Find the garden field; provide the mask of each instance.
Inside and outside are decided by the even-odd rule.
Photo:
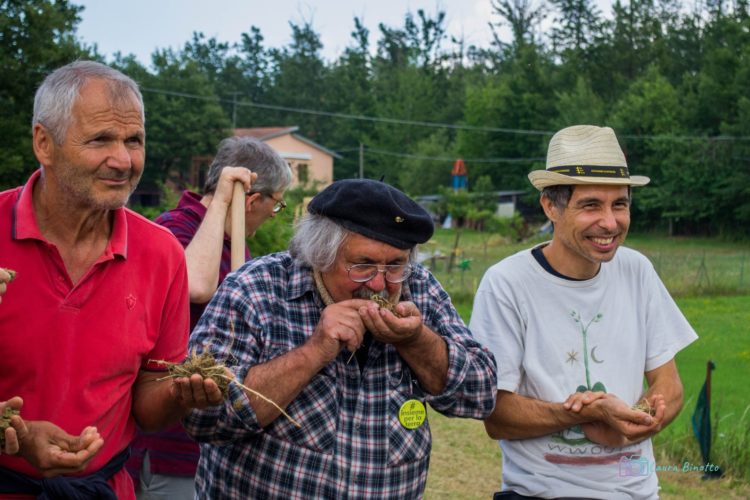
[[[644,236],[628,238],[628,245],[647,255],[676,299],[679,306],[699,335],[698,340],[677,355],[677,362],[685,389],[685,405],[679,417],[655,439],[657,466],[678,466],[681,472],[659,472],[662,498],[750,498],[750,372],[750,276],[746,276],[745,265],[750,265],[750,245],[701,239],[681,239]],[[425,498],[491,498],[492,492],[499,489],[501,461],[499,446],[485,435],[482,422],[446,418],[433,411],[429,414],[435,442]],[[465,231],[460,236],[452,272],[447,272],[449,257],[434,259],[435,273],[448,290],[463,318],[468,322],[474,290],[487,267],[498,260],[534,243],[509,244],[500,237]],[[711,461],[727,472],[721,480],[702,481],[700,472],[682,472],[683,463],[701,464],[702,460],[690,421],[697,397],[704,381],[708,359],[717,364],[712,376],[712,411],[713,441]],[[424,249],[449,256],[455,244],[455,231],[441,230]]]

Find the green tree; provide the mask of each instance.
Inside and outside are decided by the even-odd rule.
[[[497,207],[497,197],[491,177],[488,175],[481,175],[473,184],[470,191],[473,193],[474,205],[477,210],[489,212],[491,216],[496,211]]]
[[[434,122],[454,122],[460,119],[462,109],[451,102],[450,86],[451,70],[443,66],[449,54],[441,47],[445,39],[444,13],[438,11],[433,18],[420,9],[416,18],[410,13],[406,14],[403,28],[393,28],[380,24],[381,38],[378,42],[377,54],[372,63],[374,106],[375,115],[413,121]],[[407,125],[395,127],[393,123],[378,122],[365,143],[388,151],[406,153],[413,150],[434,132],[432,128]],[[373,167],[376,177],[383,175],[392,182],[398,183],[404,162],[384,157],[375,160]]]
[[[269,90],[268,96],[270,103],[286,107],[295,108],[330,111],[325,85],[328,70],[320,53],[323,46],[319,35],[310,23],[306,22],[300,25],[290,22],[289,24],[292,30],[292,41],[290,45],[281,49],[270,49],[272,65],[271,73],[273,84]],[[302,133],[313,140],[320,141],[336,125],[330,118],[314,115],[279,112],[267,112],[264,125],[299,125]]]
[[[445,130],[439,130],[417,143],[413,151],[417,158],[408,158],[403,160],[403,167],[399,175],[399,183],[405,191],[413,195],[434,194],[451,185],[451,172],[453,161],[456,157],[453,146]]]
[[[333,64],[327,74],[326,90],[331,108],[346,114],[362,116],[374,116],[375,100],[372,90],[373,83],[368,39],[369,33],[360,19],[355,17],[354,22],[355,27],[351,34],[352,43]],[[337,179],[354,177],[358,175],[359,165],[359,144],[369,142],[368,138],[373,135],[374,126],[372,122],[353,120],[337,120],[327,136],[323,139],[327,147],[344,151],[342,159],[336,161],[335,175]]]
[[[3,111],[3,117],[0,121],[0,149],[3,153],[0,162],[0,189],[20,185],[37,166],[31,144],[31,126],[34,92],[46,75],[55,69],[78,58],[96,57],[95,50],[82,47],[75,38],[75,29],[80,20],[79,13],[83,9],[66,0],[55,1],[41,0],[1,0],[0,5],[0,86],[0,107]]]
[[[493,13],[500,16],[501,20],[491,24],[495,46],[502,50],[508,48],[512,50],[517,50],[526,45],[536,43],[534,30],[537,26],[547,15],[547,11],[544,5],[534,5],[533,0],[491,0]],[[498,29],[506,26],[509,27],[513,36],[512,44],[507,44],[500,39]]]
[[[574,87],[566,91],[555,91],[557,116],[554,129],[559,129],[573,125],[580,124],[603,125],[605,121],[606,114],[604,101],[594,92],[586,78],[580,75],[576,80]]]
[[[580,80],[588,80],[584,75],[590,75],[596,71],[592,53],[604,37],[603,30],[605,25],[601,18],[601,14],[592,0],[551,0],[551,4],[557,9],[550,35],[552,51],[561,60],[559,76],[557,78],[559,88],[566,89],[579,84]]]
[[[219,103],[213,87],[208,76],[188,54],[167,49],[157,51],[151,56],[154,73],[150,73],[131,57],[117,58],[114,64],[142,85],[146,112],[147,154],[147,165],[141,187],[152,187],[169,176],[177,176],[177,182],[185,182],[194,157],[214,154],[219,141],[231,134],[229,119]]]
[[[502,63],[503,74],[488,78],[477,85],[468,85],[464,118],[467,125],[508,129],[500,132],[461,131],[458,135],[458,152],[466,158],[528,159],[524,161],[506,161],[495,163],[480,163],[472,166],[472,176],[489,175],[497,189],[525,189],[529,187],[525,177],[534,165],[534,158],[544,158],[548,134],[537,132],[549,130],[556,115],[554,106],[552,85],[550,75],[554,74],[554,66],[548,55],[535,45],[526,45]]]

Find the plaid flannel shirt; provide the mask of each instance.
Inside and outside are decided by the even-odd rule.
[[[427,421],[415,429],[405,429],[398,420],[399,407],[413,397],[429,403],[432,408],[450,416],[486,418],[494,407],[496,388],[496,367],[493,355],[473,339],[437,280],[424,268],[418,265],[402,289],[402,299],[414,302],[422,312],[425,325],[442,336],[447,343],[449,363],[447,384],[441,395],[424,394],[412,372],[393,346],[374,341],[362,372],[355,360],[347,364],[350,353],[345,350],[310,381],[308,385],[285,410],[302,424],[299,429],[281,416],[262,429],[243,391],[233,384],[225,405],[192,412],[184,421],[186,429],[202,446],[196,482],[198,498],[389,498],[419,498],[424,492],[432,438]],[[285,252],[253,260],[226,278],[191,336],[190,348],[209,349],[243,381],[251,366],[269,361],[303,344],[313,333],[325,306],[316,290],[311,269],[296,262]]]

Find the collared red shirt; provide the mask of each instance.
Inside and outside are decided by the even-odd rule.
[[[0,304],[0,344],[4,361],[0,365],[0,399],[18,395],[25,399],[21,414],[24,419],[51,421],[70,434],[79,435],[86,426],[96,426],[104,441],[103,447],[83,472],[97,470],[128,445],[135,434],[135,421],[132,415],[132,388],[140,369],[150,367],[148,360],[181,361],[185,357],[188,328],[188,290],[184,254],[174,236],[164,229],[126,208],[114,210],[111,236],[102,255],[76,284],[72,283],[57,247],[43,236],[37,222],[32,199],[33,186],[41,176],[37,170],[24,186],[0,193],[0,265],[18,271],[15,280],[9,284]],[[124,469],[109,480],[119,499],[135,498],[132,483]],[[0,455],[0,465],[36,477],[40,474],[21,457]]]
[[[483,419],[490,414],[495,402],[496,367],[493,355],[473,339],[437,280],[418,264],[402,290],[402,299],[414,302],[422,313],[425,325],[443,337],[447,345],[449,365],[444,393],[432,396],[423,392],[414,374],[393,346],[373,341],[362,372],[355,360],[347,364],[350,353],[344,349],[335,360],[318,373],[285,410],[302,425],[298,428],[281,416],[261,429],[243,391],[231,384],[226,405],[191,413],[184,421],[187,430],[201,445],[201,457],[196,478],[197,495],[201,498],[419,498],[424,492],[432,440],[427,420],[416,429],[407,429],[398,421],[399,408],[410,399],[419,399],[445,415]],[[303,344],[313,333],[324,305],[315,287],[311,268],[300,265],[285,252],[257,258],[226,278],[191,336],[190,348],[207,349],[228,366],[239,380],[243,380],[251,366],[271,360]]]

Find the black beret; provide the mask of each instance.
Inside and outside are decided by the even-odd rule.
[[[433,233],[434,229],[431,217],[422,207],[401,191],[383,182],[366,179],[347,179],[334,182],[314,197],[308,205],[309,213],[327,217],[349,230],[369,238],[383,242],[400,249],[408,249],[429,240]]]

